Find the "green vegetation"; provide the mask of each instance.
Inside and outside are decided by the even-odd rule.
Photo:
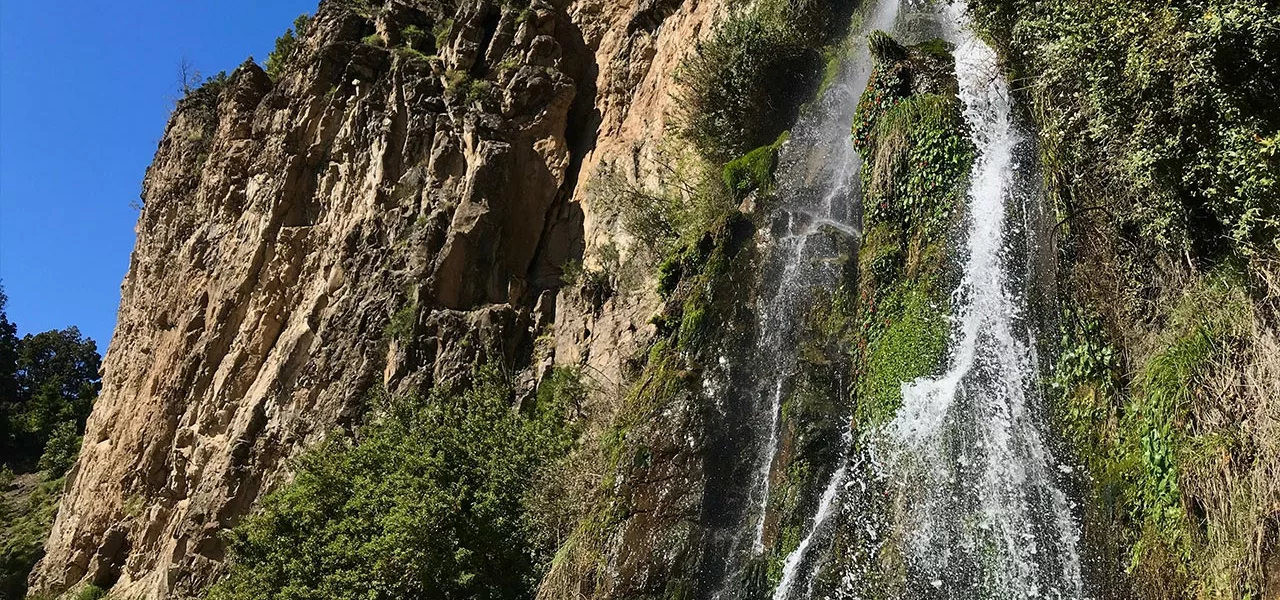
[[[8,320],[5,310],[7,298],[0,288],[0,470],[0,597],[19,598],[25,596],[27,575],[40,557],[56,511],[64,474],[74,462],[80,446],[80,436],[100,385],[98,372],[100,360],[94,341],[83,339],[76,328],[17,337],[15,325]]]
[[[921,377],[934,375],[945,360],[949,329],[945,315],[936,304],[938,292],[910,281],[903,281],[889,289],[878,303],[870,297],[862,314],[861,325],[867,339],[859,342],[866,358],[859,373],[859,400],[855,416],[856,421],[869,427],[882,424],[896,412],[902,401],[902,385]]]
[[[412,337],[415,324],[418,314],[417,306],[413,304],[407,304],[396,312],[392,316],[385,327],[383,333],[384,339],[394,340],[404,343],[410,341]]]
[[[811,97],[821,77],[824,47],[838,41],[851,10],[851,3],[839,0],[807,0],[799,2],[768,0],[732,14],[682,63],[678,72],[681,131],[702,155],[716,162],[723,162],[768,144],[786,130],[786,124],[793,121],[801,103]]]
[[[421,50],[425,45],[428,40],[426,32],[416,25],[409,25],[401,30],[401,35],[402,39],[407,46],[416,50]]]
[[[1277,593],[1264,587],[1264,562],[1275,553],[1273,500],[1279,492],[1268,474],[1280,460],[1273,432],[1259,425],[1276,415],[1277,339],[1274,298],[1280,290],[1275,263],[1280,254],[1280,162],[1276,150],[1280,126],[1280,106],[1274,102],[1280,83],[1280,14],[1266,0],[1176,0],[1158,5],[1108,0],[1025,2],[1018,0],[985,0],[971,4],[976,21],[998,45],[1039,128],[1041,160],[1046,187],[1059,215],[1061,287],[1069,297],[1055,379],[1060,423],[1096,483],[1086,538],[1125,567],[1139,594],[1151,598],[1259,598]]]
[[[858,327],[854,366],[856,389],[855,421],[866,430],[887,421],[901,404],[901,384],[938,372],[946,357],[949,306],[943,277],[946,239],[965,191],[974,153],[957,100],[945,94],[953,83],[933,82],[937,89],[917,89],[920,73],[948,71],[953,59],[945,47],[934,41],[906,49],[883,32],[876,32],[868,39],[876,63],[855,115],[854,144],[866,159],[863,167],[865,235],[859,252]]]
[[[972,5],[977,19],[1000,42],[1024,81],[1042,129],[1043,152],[1053,190],[1065,193],[1060,198],[1067,215],[1101,204],[1117,228],[1132,228],[1146,240],[1172,252],[1210,260],[1232,253],[1249,256],[1280,251],[1280,121],[1280,12],[1267,0],[1177,0],[1156,5],[1115,0],[1056,0],[1032,3],[1016,0],[983,0]],[[1098,195],[1083,187],[1103,184],[1122,194]],[[1071,167],[1092,170],[1087,181],[1077,181]]]
[[[965,187],[957,184],[967,177],[974,151],[965,122],[961,119],[959,102],[949,90],[912,91],[916,72],[938,69],[953,62],[947,50],[938,42],[929,42],[908,50],[878,30],[869,38],[876,65],[856,112],[853,135],[855,146],[866,157],[871,168],[863,170],[864,194],[864,219],[868,225],[889,221],[908,227],[919,227],[930,240],[943,239],[947,233],[955,207],[963,197]]]
[[[74,596],[75,600],[99,600],[103,598],[107,595],[106,591],[94,585],[86,585],[77,592]]]
[[[64,482],[63,478],[46,479],[40,474],[31,474],[15,479],[10,471],[8,481],[0,476],[0,483],[4,483],[4,489],[0,491],[0,594],[5,598],[23,598],[26,593],[26,579],[34,565],[43,555],[43,547],[52,526]]]
[[[795,110],[816,84],[815,75],[820,68],[820,55],[782,29],[772,25],[755,13],[733,16],[716,30],[681,67],[676,80],[682,87],[680,103],[684,110],[681,127],[702,154],[716,160],[726,160],[768,143],[782,132],[780,124],[793,120]]]
[[[232,558],[229,576],[208,592],[210,599],[393,598],[530,598],[554,548],[540,533],[542,526],[529,512],[527,497],[541,484],[532,475],[571,449],[577,435],[572,419],[582,399],[582,389],[573,375],[562,373],[541,387],[535,400],[514,409],[511,384],[493,368],[483,368],[468,389],[435,390],[426,398],[377,397],[373,415],[353,437],[336,435],[299,459],[294,481],[266,498],[258,511],[229,533]]]
[[[774,172],[777,166],[779,150],[789,137],[789,132],[783,132],[773,143],[756,149],[726,164],[722,170],[722,178],[725,185],[735,196],[741,197],[753,191],[760,190],[766,193],[771,192],[774,185]]]
[[[295,19],[292,28],[287,29],[285,33],[276,39],[274,48],[266,60],[265,69],[268,75],[273,81],[278,80],[290,61],[296,54],[300,46],[302,39],[306,37],[310,27],[311,19],[310,15],[302,14]]]
[[[1247,418],[1249,408],[1235,405],[1230,389],[1245,367],[1269,360],[1247,352],[1254,336],[1249,301],[1234,278],[1218,274],[1183,296],[1172,310],[1170,324],[1140,364],[1130,386],[1124,387],[1117,353],[1094,316],[1068,313],[1053,387],[1060,393],[1059,420],[1096,480],[1096,491],[1102,519],[1107,519],[1114,552],[1126,555],[1125,566],[1149,585],[1170,590],[1173,597],[1257,597],[1262,591],[1249,563],[1250,546],[1243,541],[1265,522],[1266,509],[1255,504],[1269,492],[1256,489],[1245,473],[1277,462],[1276,452],[1264,450],[1267,440],[1252,441],[1236,423]],[[1262,411],[1274,410],[1266,405],[1255,408]]]
[[[676,254],[701,244],[708,232],[716,229],[736,211],[736,203],[720,178],[712,174],[711,166],[694,155],[665,148],[661,157],[664,177],[663,185],[652,186],[636,182],[610,165],[602,165],[591,183],[590,193],[595,204],[602,213],[619,221],[625,231],[635,237],[644,248],[666,261],[668,273],[675,268]]]

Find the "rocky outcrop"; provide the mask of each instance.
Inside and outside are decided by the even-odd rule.
[[[572,259],[592,260],[596,240],[613,235],[614,224],[593,217],[584,189],[597,164],[625,156],[635,177],[656,146],[669,102],[673,67],[725,2],[653,0],[533,0],[526,9],[495,0],[443,2],[392,0],[379,7],[335,0],[323,3],[276,82],[251,61],[178,104],[145,181],[137,243],[123,290],[118,326],[104,365],[104,384],[42,561],[32,576],[33,592],[57,592],[88,581],[128,598],[192,597],[212,581],[226,557],[219,533],[239,520],[263,494],[287,478],[290,457],[360,415],[364,398],[375,385],[410,392],[464,375],[477,363],[497,360],[517,369],[533,364],[533,338],[554,322],[560,361],[587,364],[606,378],[621,379],[624,358],[645,344],[648,317],[656,303],[649,291],[612,297],[593,307],[560,290],[562,265]]]

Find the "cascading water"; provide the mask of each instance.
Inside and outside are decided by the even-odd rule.
[[[849,42],[854,51],[843,62],[839,72],[812,110],[801,116],[780,156],[777,178],[778,221],[773,228],[777,237],[765,265],[753,365],[753,393],[757,418],[753,428],[758,453],[750,484],[747,518],[742,528],[733,531],[727,572],[739,572],[748,561],[761,558],[765,550],[764,539],[771,476],[778,451],[782,403],[795,372],[799,330],[815,291],[834,288],[842,271],[836,258],[855,244],[859,233],[856,219],[858,176],[863,160],[856,154],[849,134],[857,104],[869,78],[872,65],[865,43],[867,34],[877,29],[890,29],[897,14],[898,0],[872,2]],[[798,555],[787,563],[787,585],[793,579],[814,531],[822,525],[847,474],[843,465],[850,440],[845,435],[838,464],[830,480]],[[722,589],[715,597],[732,596],[732,589]]]
[[[903,386],[903,404],[877,444],[879,467],[909,502],[895,518],[906,533],[902,541],[907,571],[907,593],[912,597],[983,598],[1082,598],[1084,594],[1078,548],[1078,529],[1068,501],[1057,485],[1057,469],[1043,438],[1036,409],[1038,402],[1033,339],[1022,319],[1023,277],[1011,276],[1011,246],[1018,242],[1006,228],[1011,213],[1029,199],[1019,181],[1017,149],[1027,141],[1011,117],[1011,99],[994,52],[965,27],[964,5],[957,3],[947,10],[964,113],[978,151],[971,175],[962,280],[953,297],[956,313],[947,372],[936,378],[923,378]]]
[[[785,559],[773,600],[815,597],[815,574],[832,561],[831,531],[839,527],[842,511],[870,488],[886,488],[901,499],[890,512],[853,525],[873,562],[886,541],[882,528],[895,529],[902,562],[899,582],[906,597],[975,599],[1084,598],[1076,524],[1069,501],[1056,484],[1057,469],[1040,430],[1034,342],[1022,316],[1024,277],[1010,276],[1011,248],[1019,243],[1005,227],[1011,215],[1033,199],[1019,173],[1014,151],[1027,141],[1012,120],[1010,92],[1000,73],[994,52],[965,28],[964,4],[955,2],[943,14],[948,41],[954,45],[959,93],[977,152],[967,198],[968,231],[961,247],[962,280],[954,294],[955,315],[950,357],[944,374],[903,384],[903,403],[891,422],[878,431],[865,432],[856,456],[851,432],[844,426],[836,459],[801,540]],[[839,277],[833,237],[857,238],[858,173],[863,166],[849,136],[855,109],[872,69],[864,38],[874,29],[891,30],[899,9],[898,0],[877,2],[851,39],[857,49],[815,109],[802,117],[781,156],[778,179],[779,220],[764,272],[755,351],[749,363],[752,371],[757,456],[742,527],[730,532],[725,573],[730,575],[715,598],[739,597],[732,579],[751,562],[763,559],[771,480],[779,450],[782,402],[794,381],[799,330],[813,290],[834,287]],[[844,583],[861,575],[845,568]]]

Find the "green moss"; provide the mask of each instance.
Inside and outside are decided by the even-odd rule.
[[[866,359],[859,379],[855,417],[860,426],[873,426],[889,420],[901,404],[903,384],[925,376],[935,375],[945,360],[949,330],[944,305],[937,304],[937,294],[927,287],[911,282],[901,282],[893,287],[878,305],[874,302],[868,303],[862,315],[863,329],[868,332]]]
[[[866,158],[863,170],[865,236],[859,252],[859,286],[857,308],[859,335],[855,351],[856,407],[854,416],[860,428],[872,428],[889,420],[902,402],[902,385],[923,376],[937,375],[947,356],[949,302],[943,290],[946,259],[943,245],[964,195],[974,153],[957,100],[938,93],[911,93],[916,71],[951,60],[945,45],[929,44],[906,49],[880,33],[870,40],[877,63],[855,115],[854,142]]]
[[[706,340],[709,325],[708,318],[709,307],[705,293],[700,288],[696,288],[685,302],[682,311],[682,318],[678,336],[678,347],[683,348],[692,348],[702,345]]]
[[[760,190],[766,192],[771,191],[775,183],[773,178],[777,163],[779,150],[789,137],[789,132],[783,132],[773,143],[756,149],[726,164],[722,171],[722,178],[727,188],[740,198],[753,191]]]

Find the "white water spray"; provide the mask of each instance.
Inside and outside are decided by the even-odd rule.
[[[969,221],[962,280],[954,295],[956,327],[947,371],[939,378],[923,378],[903,386],[903,405],[887,428],[884,466],[907,499],[905,549],[911,578],[955,598],[1037,598],[1080,599],[1084,596],[1078,547],[1079,534],[1067,500],[1054,481],[1055,470],[1033,408],[1037,393],[1033,341],[1019,322],[1022,314],[1015,282],[1010,279],[1006,224],[1011,203],[1020,200],[1015,149],[1026,140],[1011,119],[1011,99],[994,52],[965,28],[964,5],[957,3],[948,9],[961,98],[977,151],[968,198]]]

